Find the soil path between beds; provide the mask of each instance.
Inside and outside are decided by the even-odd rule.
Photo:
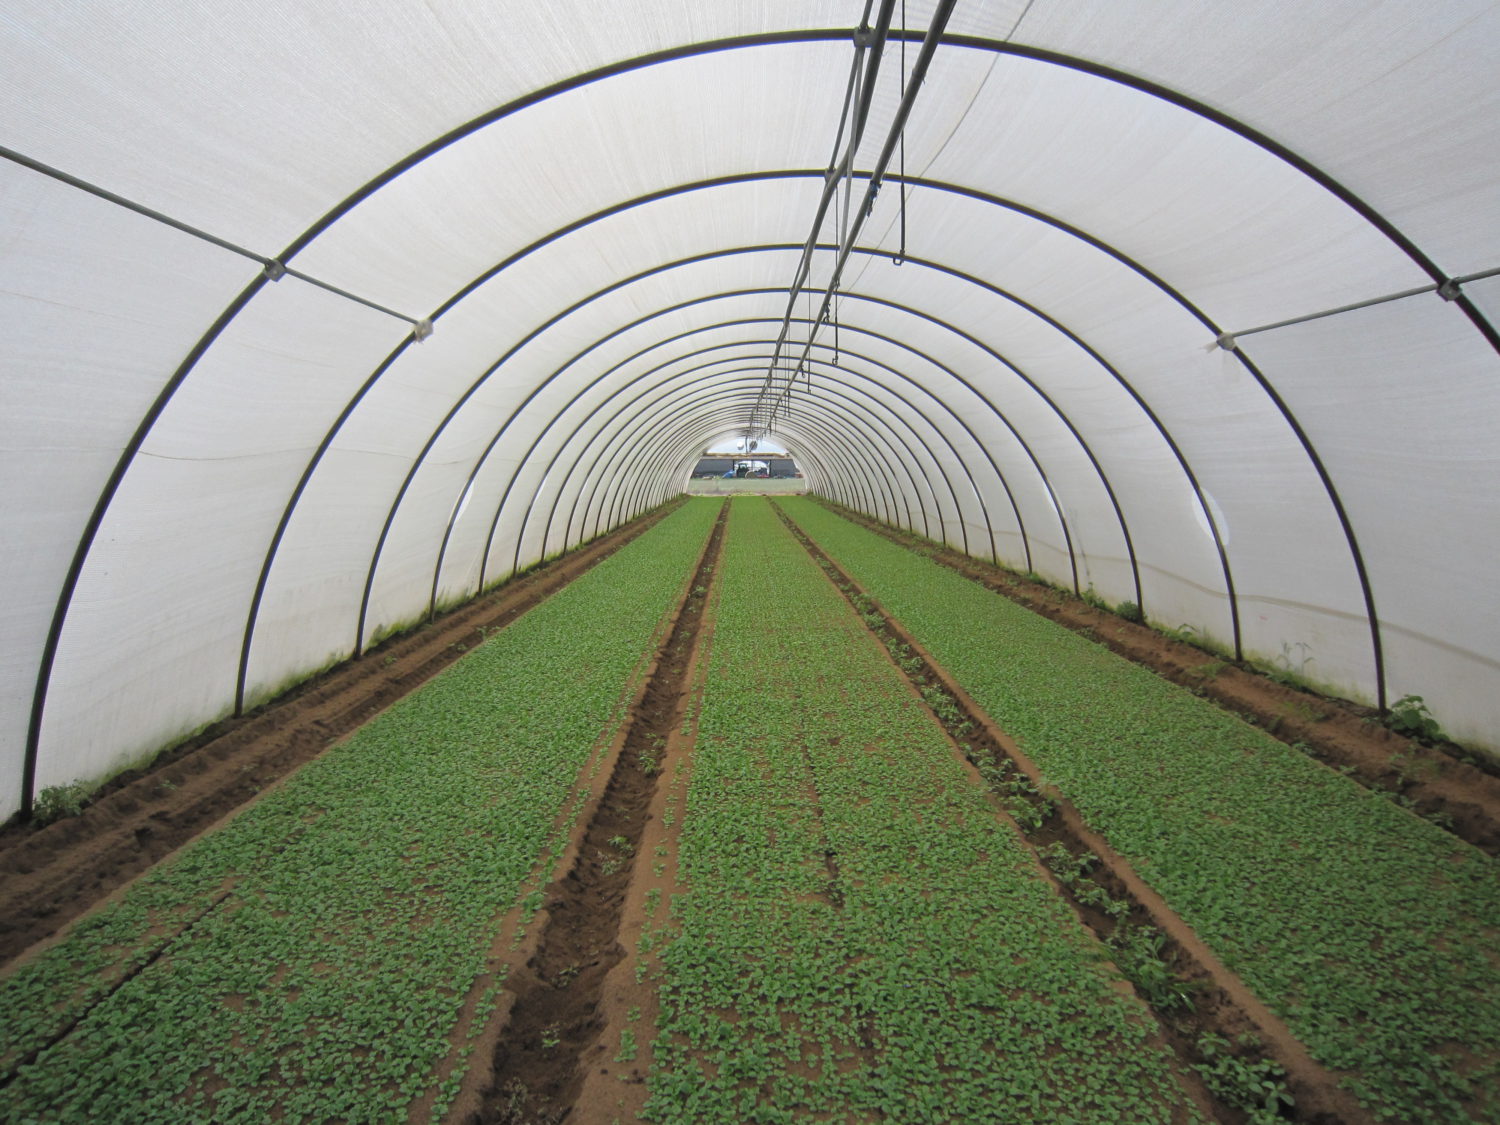
[[[242,717],[219,722],[195,738],[160,755],[150,766],[121,774],[96,793],[80,814],[42,827],[13,821],[0,830],[0,969],[53,936],[126,883],[318,755],[464,655],[494,630],[510,623],[660,521],[677,505],[672,503],[436,618],[432,623],[390,639]]]
[[[607,1068],[624,1029],[620,1011],[646,1007],[652,987],[622,990],[616,967],[626,960],[626,930],[640,930],[639,899],[632,887],[646,878],[646,864],[653,863],[655,834],[649,831],[664,766],[675,770],[675,761],[665,761],[668,749],[681,750],[673,736],[682,723],[709,593],[729,513],[725,502],[628,724],[604,790],[589,818],[573,832],[566,873],[547,888],[543,924],[534,953],[507,977],[506,988],[515,995],[504,1024],[494,1037],[489,1068],[476,1063],[467,1085],[484,1088],[478,1108],[470,1110],[461,1097],[449,1119],[508,1125],[552,1125],[557,1122],[616,1118],[628,1094],[632,1110],[644,1102],[642,1059],[619,1089],[621,1105],[603,1104],[599,1083],[592,1084],[587,1105],[579,1096],[592,1072]],[[647,1043],[651,1037],[648,1018],[630,1030]]]

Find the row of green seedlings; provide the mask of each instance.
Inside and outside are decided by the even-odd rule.
[[[1317,1060],[1343,1075],[1340,1084],[1385,1121],[1500,1121],[1494,1097],[1500,1086],[1500,969],[1492,956],[1495,920],[1500,917],[1500,881],[1491,860],[1448,834],[1221,710],[963,576],[808,502],[788,503],[833,557],[895,613],[920,644],[1015,737],[1092,824],[1097,825],[1221,959],[1278,1014]]]
[[[1434,799],[1420,800],[1410,795],[1411,789],[1437,779],[1442,773],[1441,759],[1409,746],[1388,758],[1389,771],[1378,774],[1364,771],[1323,745],[1300,740],[1287,740],[1280,731],[1286,719],[1295,719],[1310,725],[1330,718],[1330,702],[1292,680],[1267,672],[1269,678],[1310,696],[1287,701],[1269,718],[1228,706],[1225,701],[1210,694],[1205,685],[1228,667],[1242,667],[1225,658],[1216,658],[1189,670],[1198,681],[1182,685],[1193,694],[1223,704],[1247,722],[1286,742],[1294,750],[1325,765],[1411,813],[1425,819],[1448,832],[1463,835],[1444,801]],[[1453,746],[1419,695],[1408,695],[1392,704],[1384,717],[1368,716],[1363,722],[1382,725],[1421,747],[1444,753]],[[1166,634],[1196,647],[1189,626]],[[1459,760],[1482,769],[1483,763],[1472,755],[1460,753]],[[1466,835],[1470,843],[1482,844]]]
[[[595,748],[622,710],[622,696],[709,531],[709,515],[688,510],[515,623],[488,645],[292,776],[284,786],[137,881],[119,901],[77,924],[62,941],[0,980],[0,1116],[8,1120],[255,1121],[341,1118],[352,1123],[405,1119],[415,1104],[430,1105],[436,1118],[458,1092],[469,1053],[500,992],[491,957],[498,919],[520,898],[529,922],[589,786],[577,774],[600,768]],[[234,893],[215,910],[208,899],[228,885]]]
[[[692,768],[694,794],[680,856],[688,894],[672,903],[684,933],[664,950],[665,1055],[658,1048],[650,1081],[660,1121],[800,1121],[829,1115],[909,1121],[1031,1119],[1053,1102],[1069,1120],[1130,1121],[1200,1119],[1175,1080],[1181,1073],[1134,997],[1123,998],[1098,971],[1105,954],[1083,937],[1044,873],[1014,866],[1031,859],[952,756],[950,745],[838,593],[764,503],[736,501],[708,684]],[[764,680],[736,675],[747,654],[774,671]],[[766,572],[786,579],[767,588]]]
[[[652,684],[643,692],[597,816],[611,813],[618,831],[594,848],[594,867],[580,861],[566,882],[576,910],[586,895],[630,868],[644,827],[666,745],[665,734],[648,728],[671,722],[672,705],[694,646],[726,520],[727,506],[722,507],[668,637],[664,637]],[[576,1073],[590,1040],[564,1046],[567,1033],[594,1019],[603,982],[595,977],[591,990],[560,1003],[546,999],[551,992],[572,990],[586,959],[607,955],[616,938],[584,940],[566,928],[549,924],[534,961],[544,963],[563,957],[573,958],[543,982],[549,987],[522,991],[509,1017],[507,1036],[522,1040],[504,1051],[497,1093],[486,1106],[502,1122],[518,1122],[567,1110],[536,1097],[520,1075],[543,1064],[557,1073]],[[616,893],[592,919],[618,933],[623,899]],[[527,1032],[533,1004],[563,1016],[539,1028],[534,1041]],[[616,1062],[633,1061],[637,1050],[634,1028],[625,1028]],[[643,789],[631,786],[632,770],[647,782]],[[632,1023],[641,1017],[636,1006],[626,1018]],[[585,838],[594,838],[596,829],[588,827]]]
[[[1233,666],[1265,676],[1272,681],[1326,701],[1326,696],[1313,685],[1307,669],[1313,660],[1305,643],[1284,643],[1279,654],[1271,660],[1235,662],[1211,637],[1187,622],[1173,628],[1149,625],[1136,601],[1111,602],[1090,584],[1075,594],[1034,570],[1017,570],[997,561],[992,564],[1000,573],[998,583],[1014,593],[1022,580],[1063,598],[1075,597],[1090,607],[1132,623],[1145,624],[1166,637],[1191,646],[1217,658],[1194,671],[1209,680],[1226,667]],[[1445,746],[1458,751],[1461,761],[1483,768],[1486,764],[1463,751],[1444,730],[1421,695],[1408,694],[1388,705],[1386,712],[1366,719],[1427,747]],[[902,543],[920,555],[946,566],[954,548],[916,533],[892,528],[862,513],[814,495],[813,499],[845,518]],[[1098,639],[1091,626],[1082,632]],[[1274,726],[1267,725],[1268,732],[1276,734]]]
[[[814,556],[915,686],[931,710],[1012,817],[1081,916],[1110,951],[1116,967],[1130,981],[1220,1104],[1241,1111],[1250,1125],[1268,1125],[1288,1119],[1295,1101],[1285,1082],[1286,1070],[1266,1053],[1263,1042],[1251,1031],[1228,1037],[1196,1017],[1196,999],[1208,982],[1184,973],[1182,951],[1168,935],[1150,922],[1148,913],[1082,843],[1068,833],[1058,814],[1058,800],[1034,782],[984,732],[982,726],[941,682],[928,663],[895,633],[879,607],[814,547]]]
[[[1175,628],[1158,627],[1145,622],[1138,605],[1130,600],[1111,605],[1091,584],[1075,596],[1090,607],[1148,627],[1171,639],[1198,649],[1213,658],[1189,670],[1198,681],[1183,684],[1192,694],[1217,701],[1276,738],[1288,718],[1314,723],[1327,719],[1334,704],[1309,679],[1306,668],[1312,661],[1305,644],[1283,643],[1281,653],[1269,662],[1236,661],[1207,635],[1186,622]],[[1459,832],[1453,816],[1442,801],[1414,799],[1408,792],[1415,786],[1435,779],[1442,770],[1439,761],[1405,749],[1389,758],[1390,773],[1370,774],[1317,744],[1283,739],[1295,750],[1334,769],[1404,809],[1450,832]],[[1366,716],[1364,723],[1381,726],[1423,747],[1452,755],[1464,763],[1495,774],[1495,765],[1455,744],[1420,695],[1408,694],[1390,704],[1383,714]],[[1237,709],[1208,691],[1205,684],[1230,667],[1254,673],[1307,696],[1282,705],[1283,712],[1267,718]],[[892,529],[857,512],[816,498],[842,516],[889,538],[940,565],[949,566],[952,548],[914,533]],[[995,562],[1000,576],[983,584],[1001,593],[1018,594],[1022,581],[1038,586],[1057,598],[1073,597],[1072,593],[1034,571],[1017,571]],[[1104,642],[1093,625],[1077,631],[1089,639]]]
[[[520,569],[513,575],[490,585],[485,592],[457,601],[450,601],[438,607],[437,615],[421,615],[384,627],[377,631],[367,648],[385,647],[435,624],[436,617],[462,609],[478,597],[494,593],[587,546],[594,540],[586,540],[562,551],[555,552]],[[31,822],[38,828],[79,815],[108,785],[112,778],[90,780],[79,779],[68,783],[44,787],[38,794],[33,805]],[[295,690],[333,670],[344,662],[341,658],[307,671],[295,673],[263,694],[266,698],[257,708],[276,704]],[[593,561],[598,562],[652,526],[686,500],[681,496],[637,517],[633,526],[610,551],[603,552]],[[152,752],[147,770],[156,768],[160,759],[198,738],[217,724],[211,723]],[[479,645],[508,622],[503,622],[475,626]],[[472,646],[461,639],[446,646],[462,655]],[[394,666],[400,657],[395,652],[387,652],[382,659],[382,667]],[[158,786],[162,792],[177,788],[173,782],[165,781]],[[448,660],[436,656],[428,665],[447,666]],[[421,676],[426,668],[413,675]]]
[[[1442,774],[1441,760],[1409,746],[1388,758],[1389,771],[1378,774],[1364,771],[1325,746],[1301,740],[1288,740],[1280,730],[1287,720],[1294,719],[1309,725],[1329,719],[1333,703],[1306,685],[1296,672],[1271,666],[1237,664],[1223,655],[1188,670],[1197,681],[1182,684],[1190,693],[1226,706],[1248,723],[1286,742],[1292,749],[1326,765],[1413,814],[1422,817],[1446,831],[1461,834],[1444,801],[1417,799],[1408,792],[1415,787],[1433,781]],[[1296,690],[1304,696],[1281,703],[1277,714],[1267,717],[1241,710],[1209,692],[1205,685],[1231,666],[1261,672],[1274,682]],[[1406,695],[1390,705],[1386,715],[1365,717],[1364,723],[1380,725],[1422,747],[1443,753],[1460,748],[1453,744],[1419,695]],[[1164,635],[1214,655],[1214,651],[1189,624],[1175,630],[1164,630]],[[1462,751],[1456,757],[1467,764],[1483,769],[1483,761]]]

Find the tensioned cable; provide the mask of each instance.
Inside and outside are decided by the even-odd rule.
[[[957,0],[940,0],[934,13],[879,157],[869,177],[864,194],[847,230],[843,232],[828,285],[801,355],[793,366],[794,371],[801,371],[820,327],[830,316],[843,270],[869,216],[886,172],[904,133],[904,128]],[[770,429],[782,404],[789,399],[795,388],[794,376],[768,405],[762,405],[763,396],[759,397],[750,417],[750,429],[756,429],[756,418],[760,417],[762,432]],[[776,367],[774,361],[766,376],[766,388],[770,389]],[[795,287],[790,299],[796,301]]]
[[[1452,278],[1440,283],[1434,283],[1341,306],[1234,332],[1226,332],[1219,335],[1209,349],[1216,347],[1229,351],[1237,349],[1237,338],[1321,319],[1419,295],[1436,292],[1446,301],[1454,301],[1462,294],[1462,285],[1500,275],[1500,266],[1490,269]]]
[[[0,146],[0,157],[31,170],[259,264],[270,281],[278,281],[284,276],[291,276],[341,297],[410,324],[417,340],[422,341],[432,334],[433,328],[430,318],[416,318],[399,312],[290,267],[278,260],[258,253],[101,187],[4,146]]]
[[[961,113],[957,116],[947,134],[916,175],[925,176],[942,156],[966,122],[986,89],[1001,57],[999,54],[991,54],[985,71]],[[900,253],[892,263],[899,266],[906,259],[907,206],[912,188],[906,180],[905,140],[903,134],[901,141],[900,167],[899,171],[902,183],[899,214],[871,244],[884,245],[893,226],[900,222]],[[1034,5],[1035,0],[1028,1],[1000,43],[1010,43]],[[905,17],[905,0],[902,0],[903,12],[900,36],[903,78],[905,74],[905,49],[908,38]],[[867,261],[855,277],[856,288],[871,264]]]

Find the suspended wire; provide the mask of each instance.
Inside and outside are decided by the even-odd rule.
[[[910,77],[904,85],[902,98],[875,166],[869,174],[864,199],[853,211],[852,221],[846,231],[842,231],[832,273],[817,315],[813,320],[814,329],[803,348],[797,367],[805,365],[819,327],[830,320],[830,312],[835,306],[841,276],[866,221],[872,212],[874,200],[895,154],[916,99],[957,0],[939,0]],[[752,426],[759,410],[766,410],[766,417],[790,391],[785,391],[769,404],[763,404],[759,397],[751,414]],[[877,55],[870,63],[872,72],[879,60]],[[882,16],[888,16],[887,8],[882,7]],[[770,385],[769,371],[766,386]]]
[[[851,110],[855,105],[856,92],[859,88],[863,59],[862,37],[869,32],[868,22],[873,0],[866,0],[855,36],[856,49],[852,59],[839,120],[839,124],[825,177],[825,183],[813,229],[804,245],[789,293],[788,305],[773,353],[765,384],[757,398],[756,406],[752,411],[750,425],[754,424],[755,412],[771,388],[778,361],[790,327],[792,310],[796,297],[809,271],[818,233],[837,185],[836,175],[839,164],[839,153],[846,129],[855,126]],[[787,391],[791,389],[797,372],[794,368],[787,375]]]
[[[892,263],[899,268],[905,261],[907,245],[907,200],[909,192],[906,182],[906,157],[905,130],[903,127],[900,138],[899,173],[901,181],[901,188],[899,194],[899,219],[900,227],[898,252]],[[901,0],[901,34],[900,45],[902,85],[904,90],[907,81],[906,40],[907,21],[906,16],[906,0]]]
[[[751,410],[749,426],[755,428],[758,419],[769,418],[768,400],[777,394],[776,374],[787,339],[798,294],[806,283],[817,244],[830,205],[834,204],[842,180],[849,174],[861,142],[873,99],[883,47],[888,35],[896,0],[882,0],[873,30],[869,22],[873,0],[865,0],[862,16],[854,35],[855,52],[852,60],[837,132],[818,207],[788,293],[788,301],[764,382]],[[781,392],[781,397],[791,393],[800,366],[794,364]],[[812,331],[815,336],[817,326],[815,318]]]
[[[985,73],[975,88],[963,110],[955,119],[947,134],[915,175],[924,176],[943,155],[966,122],[987,88],[999,62],[1005,56],[994,52],[987,63]],[[901,139],[901,152],[899,173],[901,208],[898,214],[874,241],[876,245],[883,245],[893,225],[900,224],[903,238],[902,253],[899,259],[893,259],[894,264],[900,265],[905,262],[904,226],[906,218],[906,205],[915,189],[906,177],[904,142],[904,132]],[[1028,1],[1001,42],[1011,42],[1034,6],[1035,0]],[[864,263],[856,277],[856,286],[871,263]],[[903,12],[903,28],[902,41],[904,74],[904,54],[906,25]]]
[[[266,278],[274,282],[285,276],[291,276],[348,300],[412,325],[414,337],[420,341],[432,334],[432,321],[428,318],[412,317],[287,266],[279,260],[261,254],[127,198],[4,146],[0,146],[0,157],[14,163],[222,249],[259,264]]]

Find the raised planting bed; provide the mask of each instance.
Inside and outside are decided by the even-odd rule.
[[[782,502],[798,524],[914,637],[1045,772],[1046,781],[1068,799],[1195,931],[1286,1023],[1319,1061],[1344,1073],[1346,1085],[1382,1120],[1456,1123],[1500,1121],[1500,873],[1490,857],[1218,708],[958,575],[803,499]]]
[[[1183,1122],[1204,1119],[1145,1006],[1130,992],[884,650],[763,499],[735,499],[718,574],[686,801],[667,856],[684,891],[650,903],[636,971],[660,987],[645,1117],[660,1122],[940,1121]]]
[[[718,505],[699,501],[686,505],[237,815],[137,881],[118,901],[84,918],[53,947],[23,961],[0,984],[0,1119],[20,1121],[388,1121],[438,1119],[461,1085],[468,1050],[501,996],[504,954],[542,898],[541,890],[645,669],[706,541]]]

